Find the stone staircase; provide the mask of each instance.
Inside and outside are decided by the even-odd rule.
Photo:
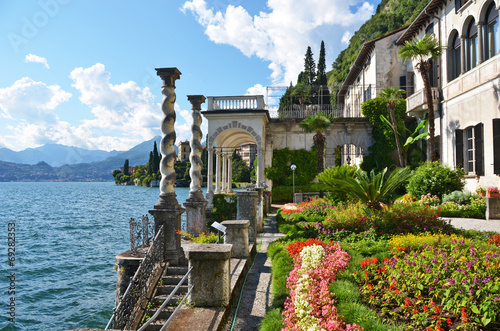
[[[188,266],[187,265],[175,266],[168,266],[165,271],[158,285],[155,290],[155,293],[151,302],[153,302],[155,307],[150,309],[146,312],[146,316],[152,317],[157,311],[158,307],[160,307],[188,271]],[[175,295],[171,298],[169,302],[159,315],[154,322],[147,326],[146,331],[159,331],[166,322],[180,302],[186,294],[188,290],[188,282],[186,278],[184,283],[180,287]]]

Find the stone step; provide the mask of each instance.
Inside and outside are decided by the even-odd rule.
[[[167,319],[163,319],[157,320],[148,325],[145,330],[148,331],[157,331],[161,330],[162,327],[166,322],[168,318]]]
[[[172,275],[184,275],[187,273],[188,269],[188,267],[186,266],[168,266],[165,272],[166,277],[167,276]]]
[[[165,285],[162,285],[157,287],[157,295],[167,295],[167,296],[174,290],[177,285],[169,284]],[[187,284],[185,285],[181,285],[178,289],[176,293],[177,294],[181,295],[186,294],[188,290],[188,286]],[[187,283],[187,282],[188,281],[184,282]]]
[[[180,275],[169,275],[163,276],[162,280],[162,284],[165,285],[176,285],[181,281],[184,276],[184,274]],[[184,284],[187,284],[187,280],[185,280]]]
[[[175,294],[170,300],[168,304],[170,306],[177,306],[179,302],[183,299],[185,295],[183,294]],[[162,303],[168,298],[169,294],[160,294],[162,295],[157,295],[155,298],[155,300],[160,302],[161,303]]]

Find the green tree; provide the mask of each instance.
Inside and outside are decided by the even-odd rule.
[[[123,174],[126,176],[130,176],[129,169],[129,159],[126,159],[124,163],[124,167]]]
[[[322,41],[321,44],[320,53],[318,61],[317,73],[316,82],[317,85],[326,85],[327,83],[326,69],[325,48],[324,41]]]
[[[302,109],[305,102],[305,101],[311,92],[311,88],[310,85],[308,85],[302,82],[299,82],[294,88],[292,94],[293,96],[297,96],[298,98],[299,103]]]
[[[436,161],[437,159],[435,147],[435,121],[434,108],[431,87],[430,77],[429,75],[431,67],[429,60],[435,60],[441,56],[444,48],[437,39],[435,39],[432,35],[426,34],[419,40],[406,41],[404,45],[399,52],[399,57],[404,58],[406,63],[408,59],[416,61],[415,67],[420,73],[423,80],[425,93],[427,101],[429,128],[429,136],[431,161]]]
[[[320,113],[316,113],[318,114],[311,115],[305,118],[299,125],[306,133],[316,132],[313,138],[314,145],[316,146],[318,170],[318,174],[324,171],[324,148],[326,139],[323,133],[334,121],[333,117]]]
[[[232,156],[232,178],[233,182],[250,182],[250,169],[246,162],[242,160],[239,154],[234,150]]]
[[[147,165],[147,170],[149,174],[153,174],[154,173],[153,168],[153,152],[151,151],[149,155],[149,159]]]
[[[396,119],[395,114],[396,101],[402,98],[402,96],[405,92],[405,91],[396,87],[389,87],[384,89],[383,89],[381,93],[376,97],[383,100],[383,102],[387,104],[387,109],[391,119],[392,127],[394,134],[398,153],[399,163],[400,168],[406,166],[400,141],[398,131],[397,123]]]
[[[160,155],[158,151],[156,142],[155,140],[154,145],[152,159],[153,163],[152,168],[152,173],[156,173],[155,174],[159,172],[160,161],[161,159]]]
[[[303,73],[300,78],[301,78],[300,82],[304,83],[306,85],[313,85],[316,79],[316,66],[313,58],[313,54],[310,46],[308,46],[305,56],[304,63],[304,69]]]

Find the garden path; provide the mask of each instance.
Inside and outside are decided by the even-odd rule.
[[[456,228],[460,228],[468,230],[472,229],[480,231],[492,231],[500,233],[500,220],[490,220],[486,221],[485,219],[458,218],[457,218],[444,217],[441,219],[450,220],[452,225]]]
[[[276,226],[276,210],[282,206],[273,205],[273,212],[269,214],[264,226],[264,232],[258,235],[257,242],[257,253],[255,257],[254,262],[247,276],[246,281],[243,287],[240,302],[236,301],[236,307],[233,308],[225,331],[234,330],[258,330],[261,322],[272,302],[271,285],[271,259],[267,257],[267,249],[270,243],[284,236],[283,234],[278,233]],[[236,320],[235,316],[236,311]]]

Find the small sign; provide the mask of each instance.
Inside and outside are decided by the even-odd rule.
[[[213,222],[211,226],[219,231],[220,231],[225,234],[226,232],[227,227],[215,221],[216,222]]]

